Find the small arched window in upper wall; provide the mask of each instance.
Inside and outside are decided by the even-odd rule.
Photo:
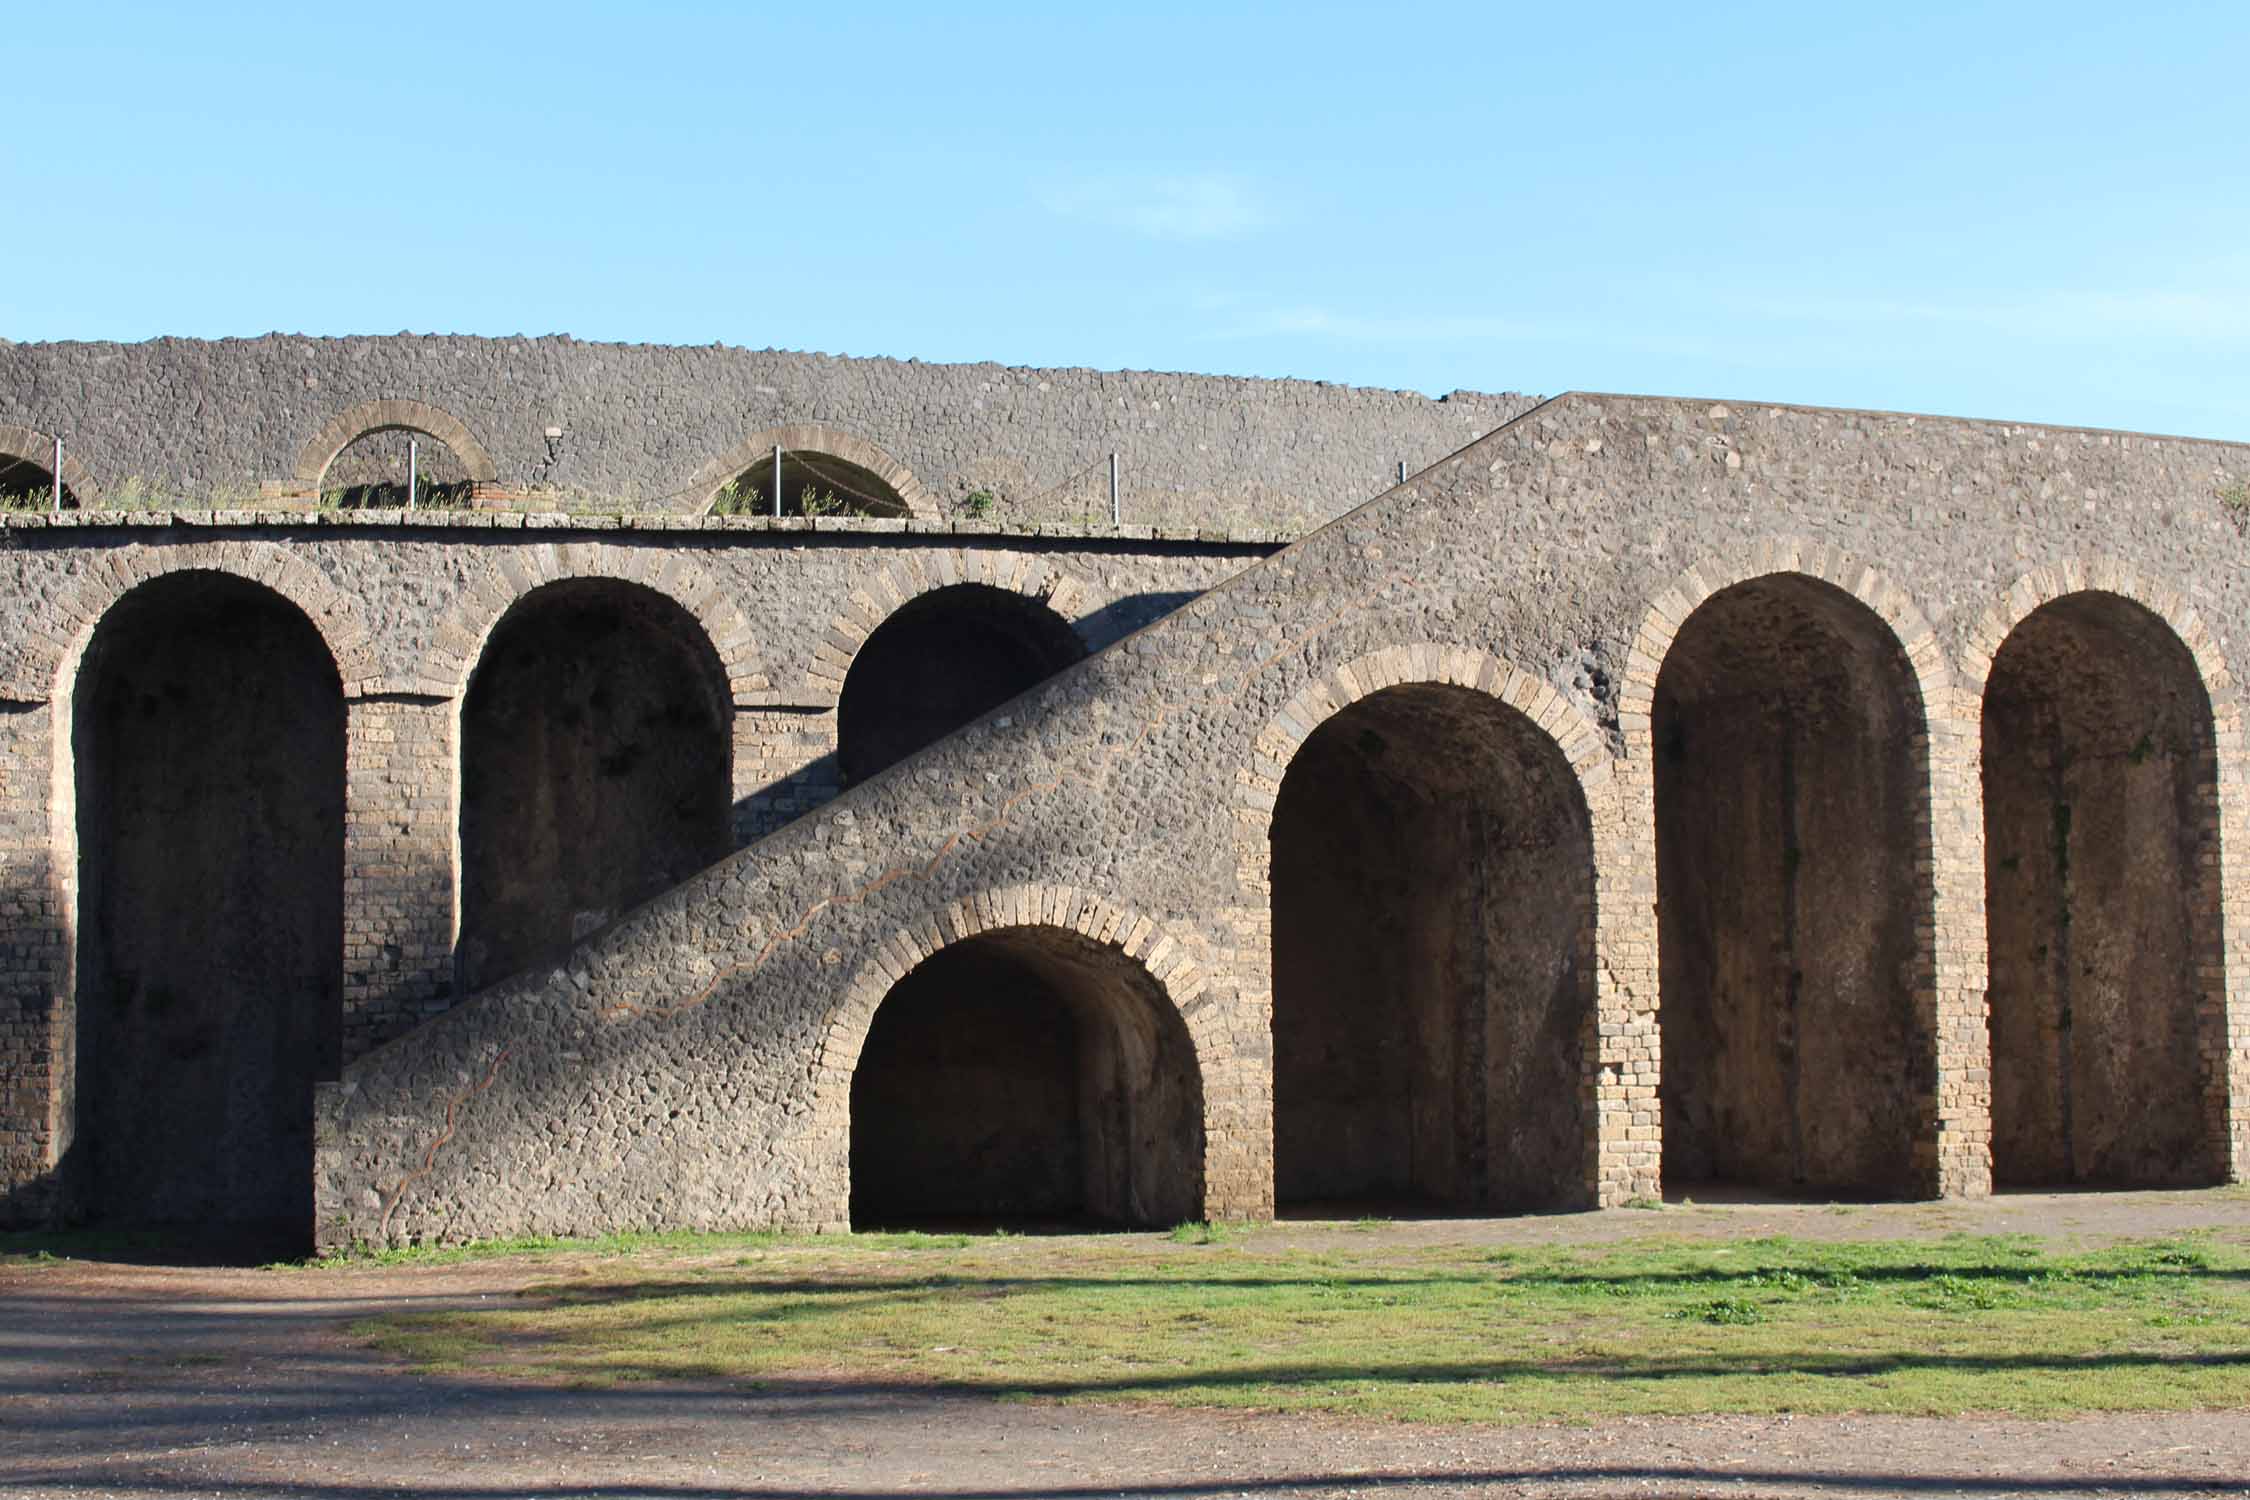
[[[0,425],[0,510],[48,510],[55,506],[54,466],[55,438],[50,434],[19,426]],[[62,473],[61,505],[66,509],[78,509],[101,502],[89,476],[74,455],[66,451],[61,459]]]
[[[425,508],[457,508],[469,505],[473,481],[466,465],[448,444],[433,435],[408,428],[384,428],[361,433],[337,453],[320,479],[319,494],[323,504],[346,509],[397,509],[409,505],[410,442],[414,447],[412,457],[413,505]]]
[[[53,473],[49,467],[31,460],[0,452],[0,510],[47,510],[55,504]],[[64,509],[79,509],[79,498],[67,480],[62,487],[61,503]]]
[[[785,516],[841,516],[904,517],[913,514],[910,504],[885,479],[866,467],[826,453],[810,450],[794,451],[784,448],[781,455],[779,513]],[[712,514],[771,515],[775,513],[774,456],[769,452],[719,488],[711,507]]]

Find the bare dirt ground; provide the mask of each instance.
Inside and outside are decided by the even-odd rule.
[[[567,1270],[568,1255],[448,1265],[265,1271],[64,1261],[0,1269],[0,1493],[12,1496],[316,1496],[316,1500],[655,1497],[671,1500],[774,1500],[794,1496],[1321,1496],[1533,1493],[1546,1495],[2250,1495],[2250,1411],[2106,1416],[2055,1422],[1992,1419],[1710,1418],[1608,1421],[1596,1426],[1421,1427],[1309,1417],[992,1401],[917,1389],[803,1381],[769,1389],[690,1383],[588,1391],[409,1372],[348,1334],[349,1321],[385,1310],[473,1305]],[[2238,1192],[2006,1196],[1986,1203],[1839,1207],[1735,1204],[1520,1219],[1365,1226],[1286,1224],[1258,1232],[1258,1244],[1598,1242],[1654,1233],[1733,1238],[1779,1233],[1826,1240],[2023,1232],[2080,1244],[2198,1230],[2250,1244],[2250,1198]]]

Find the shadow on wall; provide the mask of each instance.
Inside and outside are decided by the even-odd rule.
[[[839,709],[838,737],[847,747],[818,757],[750,793],[735,805],[737,842],[753,842],[831,800],[842,790],[966,725],[1097,651],[1199,598],[1201,591],[1156,591],[1125,597],[1080,618],[1074,627],[1040,602],[978,584],[939,590],[896,612],[862,645],[845,684],[852,708],[847,719]]]
[[[663,594],[616,580],[578,579],[549,584],[528,594],[496,626],[480,658],[463,706],[461,814],[462,918],[456,958],[457,992],[467,994],[549,960],[646,900],[1042,683],[1087,656],[1086,629],[1123,633],[1179,608],[1194,592],[1147,593],[1119,601],[1074,627],[1042,601],[986,584],[956,584],[923,594],[895,611],[859,646],[842,687],[831,728],[818,713],[803,715],[807,733],[834,733],[837,748],[730,802],[733,707],[722,668],[695,620]]]
[[[1075,628],[1089,651],[1098,651],[1176,611],[1200,597],[1203,590],[1184,591],[1152,591],[1123,597],[1080,618]]]
[[[858,648],[840,691],[837,709],[838,761],[846,784],[860,782],[1034,687],[1087,656],[1086,643],[1060,615],[1038,600],[985,584],[957,584],[920,595],[891,614]]]

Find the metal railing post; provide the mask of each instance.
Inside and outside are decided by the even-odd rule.
[[[1109,456],[1109,484],[1111,517],[1113,526],[1121,524],[1118,455],[1113,451]]]
[[[410,438],[406,508],[410,510],[416,508],[418,481],[418,439]]]
[[[783,514],[783,489],[782,470],[783,450],[781,445],[777,443],[773,451],[773,491],[772,514],[777,519]]]
[[[63,510],[63,439],[58,435],[53,438],[52,459],[52,507],[54,512],[59,513]]]

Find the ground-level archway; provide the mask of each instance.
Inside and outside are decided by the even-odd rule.
[[[67,1164],[76,1211],[98,1223],[185,1226],[225,1233],[238,1244],[310,1245],[313,1209],[313,1084],[340,1074],[345,718],[339,671],[318,630],[297,607],[257,583],[218,572],[176,572],[132,588],[98,622],[79,667],[71,707],[79,883],[73,1131]]]
[[[694,617],[672,599],[640,585],[607,578],[573,578],[542,585],[515,603],[493,629],[470,680],[462,712],[460,977],[467,991],[562,954],[575,940],[722,857],[731,848],[731,703],[725,669]]]
[[[1590,1133],[1583,1068],[1592,1008],[1593,863],[1589,815],[1576,774],[1556,742],[1521,712],[1483,691],[1438,682],[1385,687],[1332,715],[1302,741],[1281,782],[1271,826],[1275,1171],[1276,1206],[1323,1211],[1461,1211],[1569,1206],[1585,1201]]]
[[[1160,1226],[1199,1217],[1202,1199],[1203,1097],[1194,1044],[1162,985],[1123,950],[1060,927],[1018,926],[983,931],[938,950],[893,986],[874,1014],[851,1080],[851,1221],[859,1229],[935,1223],[1075,1223]]]
[[[990,584],[962,583],[931,590],[912,599],[888,616],[859,647],[840,690],[837,709],[839,766],[847,782],[858,782],[968,723],[1085,657],[1085,645],[1064,619],[1039,600]]]
[[[1712,594],[1679,626],[1653,690],[1652,729],[1658,883],[1664,1181],[1672,1189],[1719,1181],[1770,1190],[1902,1196],[1922,1187],[1935,1052],[1917,1011],[1917,989],[1928,985],[1927,739],[1917,676],[1884,617],[1837,586],[1796,573],[1759,576]]]
[[[2018,622],[1994,657],[1983,700],[1983,779],[1986,834],[1994,1181],[2003,1185],[2163,1186],[2220,1180],[2225,1150],[2208,1113],[2203,994],[2220,952],[2216,762],[2211,704],[2192,654],[2159,615],[2117,594],[2087,590],[2050,601]]]

